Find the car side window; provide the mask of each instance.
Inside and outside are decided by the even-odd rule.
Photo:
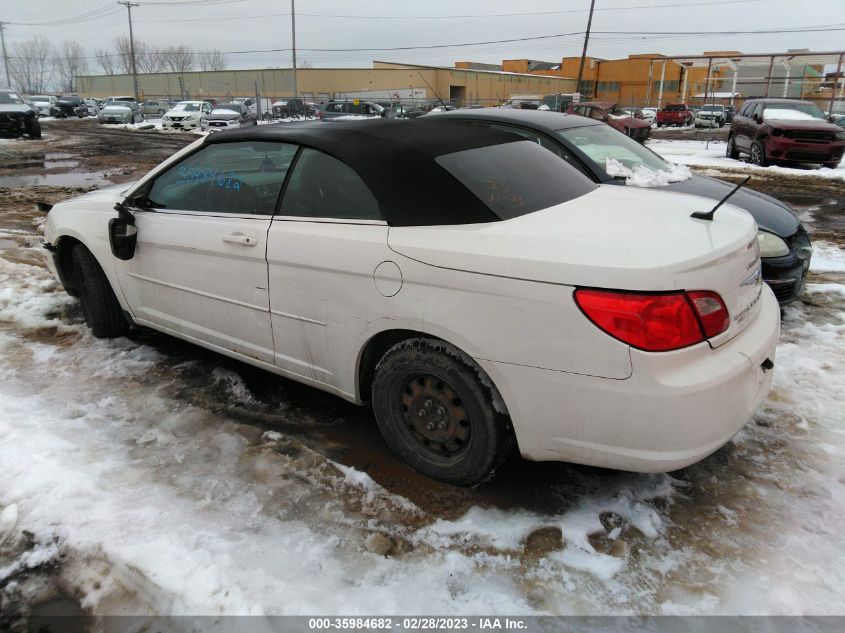
[[[753,115],[760,115],[762,116],[764,108],[764,104],[762,103],[758,103],[754,109],[753,111]]]
[[[600,109],[596,108],[591,108],[589,113],[589,117],[597,120],[604,121],[606,117]]]
[[[147,196],[148,205],[153,208],[205,212],[211,214],[230,214],[273,215],[284,180],[297,149],[294,144],[260,141],[246,141],[210,144],[168,169],[155,179]]]
[[[568,152],[559,144],[554,142],[542,135],[527,129],[498,124],[491,124],[490,128],[511,132],[519,135],[538,144],[542,147],[552,152],[583,173],[589,176],[578,160]]]
[[[323,152],[308,148],[303,148],[290,179],[282,201],[280,215],[319,218],[374,220],[381,220],[382,216],[376,199],[365,183],[353,169],[341,161]]]

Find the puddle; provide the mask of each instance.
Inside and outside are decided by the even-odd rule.
[[[32,175],[24,175],[0,176],[0,186],[57,186],[89,186],[93,185],[102,186],[113,184],[110,178],[112,174],[100,172],[73,172],[75,173]]]
[[[79,166],[79,161],[71,160],[57,160],[55,161],[45,161],[44,164],[45,169],[49,170],[54,169],[69,168],[73,168]]]

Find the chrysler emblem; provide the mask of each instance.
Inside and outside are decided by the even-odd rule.
[[[746,278],[740,283],[740,287],[751,286],[760,284],[762,280],[761,268],[762,267],[758,265],[754,272]]]

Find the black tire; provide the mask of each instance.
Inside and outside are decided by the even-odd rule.
[[[83,244],[76,244],[73,248],[72,254],[74,283],[78,292],[81,305],[86,323],[92,331],[93,335],[98,338],[111,338],[123,335],[127,332],[128,326],[120,305],[102,269],[90,251]]]
[[[494,396],[481,379],[471,360],[454,347],[442,341],[420,338],[403,341],[388,350],[376,367],[372,388],[372,405],[378,427],[390,448],[411,468],[431,477],[453,484],[468,486],[476,484],[489,477],[508,455],[513,444],[513,435],[508,416],[498,413],[493,403]]]
[[[735,141],[735,137],[732,135],[730,135],[727,141],[726,150],[726,157],[734,160],[739,159],[740,154],[736,146]]]
[[[165,113],[165,111],[160,109],[160,110],[157,111],[157,115],[160,117],[164,115]]]
[[[765,168],[768,164],[765,152],[765,146],[759,141],[753,141],[750,151],[750,157],[752,164],[754,164]]]
[[[822,166],[827,168],[834,169],[838,168],[839,162],[829,162],[827,163],[823,163]]]
[[[40,123],[37,119],[33,117],[27,120],[25,124],[26,134],[32,139],[40,139],[42,135]]]

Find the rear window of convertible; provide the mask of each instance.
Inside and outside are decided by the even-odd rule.
[[[472,149],[439,156],[434,160],[476,196],[501,220],[506,220],[572,200],[592,191],[597,187],[592,181],[556,155],[535,142],[526,140]]]

